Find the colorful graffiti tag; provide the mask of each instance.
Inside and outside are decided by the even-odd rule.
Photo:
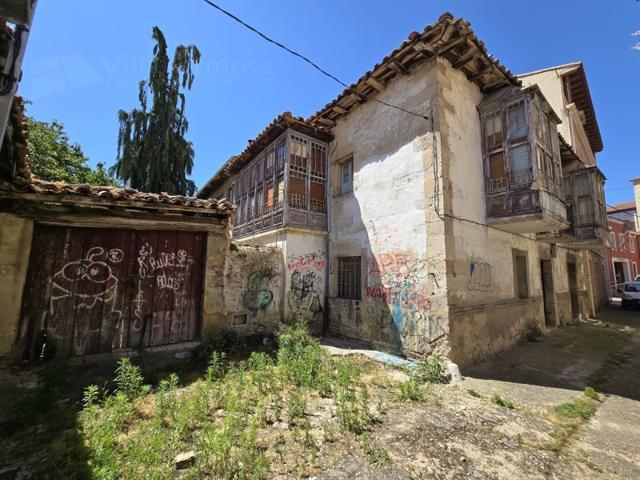
[[[291,316],[295,319],[305,319],[310,322],[317,321],[323,310],[324,282],[324,273],[326,266],[326,254],[319,250],[300,255],[288,255],[287,260],[287,269],[291,272],[290,281],[290,287],[287,298]]]
[[[270,288],[271,282],[275,275],[274,271],[270,270],[254,271],[249,275],[247,289],[244,295],[244,302],[248,310],[255,314],[257,311],[264,310],[273,302],[274,295]]]

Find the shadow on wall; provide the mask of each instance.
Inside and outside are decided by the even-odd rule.
[[[424,176],[415,173],[415,178],[409,181],[395,181],[387,176],[380,176],[380,187],[367,183],[366,211],[364,219],[361,202],[357,195],[357,191],[341,195],[334,200],[331,252],[333,260],[331,265],[332,287],[330,298],[329,333],[356,339],[382,349],[405,355],[426,356],[445,339],[445,316],[438,313],[445,300],[445,294],[437,295],[439,277],[434,273],[433,262],[427,255],[427,232],[425,205],[420,199],[426,197],[423,190]],[[359,299],[341,298],[346,296],[340,286],[350,281],[352,273],[340,265],[340,257],[360,257],[361,295]],[[359,167],[355,174],[364,169],[371,175],[371,170],[384,171],[374,158]],[[396,152],[384,154],[386,158],[395,157]],[[369,212],[376,212],[375,218],[365,217]],[[392,161],[403,160],[396,156]],[[343,225],[342,219],[348,219]]]

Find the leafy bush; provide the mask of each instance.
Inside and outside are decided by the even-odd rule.
[[[130,360],[126,357],[122,357],[119,361],[116,370],[115,383],[117,387],[117,391],[125,395],[130,400],[132,400],[148,393],[150,389],[149,385],[144,384],[144,379],[138,366],[131,364]]]
[[[306,322],[301,321],[293,326],[283,325],[278,334],[279,347],[277,357],[277,363],[283,378],[300,387],[314,387],[323,370],[323,365],[327,358],[327,354],[316,339],[309,334]]]
[[[295,424],[296,420],[304,417],[306,408],[306,399],[300,391],[296,390],[292,392],[288,399],[287,408],[287,415],[290,426],[291,425]]]
[[[368,391],[366,385],[362,385],[358,394],[357,390],[349,388],[341,389],[337,396],[337,408],[336,412],[339,424],[342,429],[359,435],[366,431],[375,420],[368,407],[369,400]]]
[[[413,372],[413,377],[422,382],[435,383],[447,383],[448,379],[448,375],[445,367],[446,359],[436,354],[429,357],[425,362],[419,363]]]
[[[211,383],[223,377],[224,371],[223,364],[226,354],[222,352],[213,351],[210,356],[209,362],[207,368],[205,377],[207,382]]]
[[[423,385],[416,379],[413,378],[399,384],[399,390],[396,395],[395,399],[400,402],[423,402],[426,398],[426,394]]]

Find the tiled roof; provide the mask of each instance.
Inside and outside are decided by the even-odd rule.
[[[636,205],[635,201],[631,200],[632,201],[627,201],[618,203],[614,205],[610,206],[607,207],[607,213],[613,213],[623,211],[634,210],[636,209]]]
[[[370,96],[375,96],[390,80],[399,75],[408,73],[419,64],[433,57],[440,56],[450,61],[453,67],[462,71],[469,80],[477,84],[483,92],[489,92],[506,85],[521,85],[514,75],[489,54],[483,42],[478,39],[470,27],[470,23],[463,19],[454,20],[453,14],[444,13],[435,24],[426,26],[422,32],[412,32],[403,43],[346,89],[334,100],[307,120],[314,125],[333,126],[337,118],[359,104],[366,102]]]
[[[286,129],[291,128],[323,141],[331,141],[332,135],[326,128],[319,126],[314,126],[305,121],[302,117],[293,116],[290,112],[284,112],[276,117],[263,131],[259,133],[255,139],[249,141],[249,144],[241,154],[230,157],[227,161],[205,185],[197,192],[196,196],[200,198],[207,197],[223,184],[229,177],[237,173],[283,133]]]
[[[52,182],[35,179],[28,180],[19,178],[12,183],[2,186],[1,190],[7,193],[19,193],[38,194],[43,200],[50,195],[55,200],[54,196],[85,197],[98,201],[103,200],[115,201],[124,205],[128,203],[142,203],[152,206],[157,205],[178,206],[214,210],[220,213],[228,214],[232,213],[232,206],[226,201],[207,200],[191,197],[177,195],[146,193],[130,188],[120,188],[108,186],[98,186],[86,184],[68,184],[64,182]]]
[[[205,209],[211,213],[212,209],[221,214],[228,215],[232,213],[232,207],[227,201],[206,200],[178,195],[170,195],[166,193],[146,193],[130,188],[120,188],[108,186],[97,186],[85,184],[69,184],[65,182],[53,182],[37,179],[32,173],[29,167],[29,158],[26,141],[27,133],[24,123],[24,111],[23,100],[19,97],[15,97],[12,106],[10,117],[10,124],[3,143],[2,154],[0,158],[0,170],[3,182],[0,186],[0,190],[5,196],[25,194],[33,194],[42,199],[49,198],[62,198],[71,199],[83,197],[99,202],[109,201],[113,204],[125,207],[132,204],[143,204],[150,207],[155,206],[159,209],[170,206],[174,209],[187,208]]]

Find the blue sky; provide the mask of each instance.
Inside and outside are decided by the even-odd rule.
[[[147,77],[153,44],[150,31],[155,24],[163,30],[172,51],[177,43],[196,43],[202,54],[201,64],[196,67],[196,82],[187,97],[188,137],[193,143],[196,153],[193,181],[200,187],[230,155],[237,153],[278,114],[286,110],[307,117],[334,98],[343,88],[297,59],[267,43],[199,0],[114,0],[107,2],[68,0],[62,2],[40,1],[23,66],[24,76],[18,92],[33,103],[28,112],[39,120],[62,120],[72,140],[79,143],[94,164],[100,160],[111,166],[115,160],[118,124],[116,111],[137,106],[137,82]],[[250,0],[217,0],[221,5],[295,50],[300,51],[349,84],[402,42],[409,33],[435,21],[445,10],[468,20],[489,51],[515,74],[578,60],[584,61],[605,149],[598,156],[598,162],[608,179],[606,189],[608,204],[633,198],[629,179],[640,175],[640,51],[631,49],[640,39],[630,35],[640,29],[640,3],[636,0],[476,0],[454,1],[329,0],[309,2]]]

